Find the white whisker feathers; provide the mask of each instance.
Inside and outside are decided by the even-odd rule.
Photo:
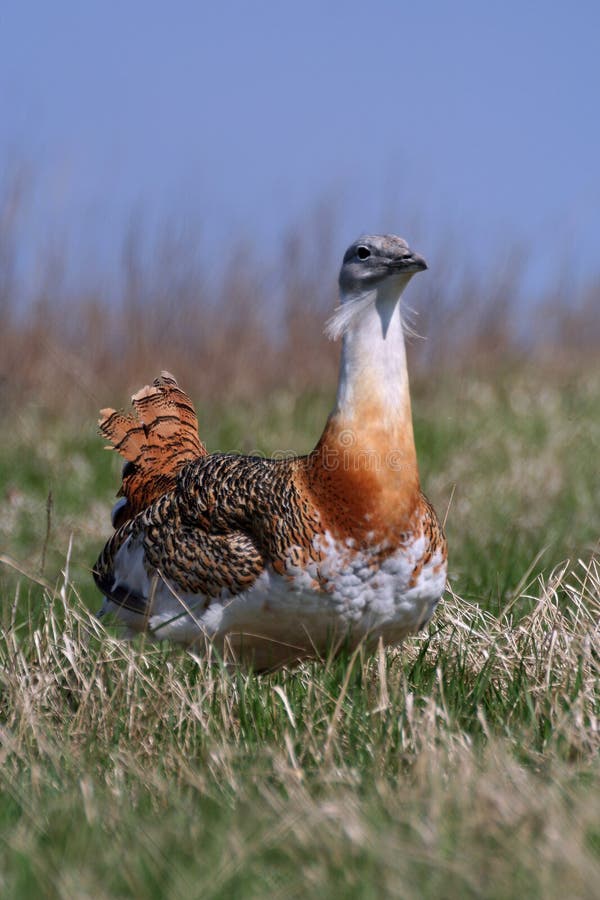
[[[330,341],[335,341],[342,337],[350,328],[356,326],[362,317],[373,304],[375,301],[375,292],[370,292],[354,300],[349,300],[339,305],[327,321],[324,328],[324,333]]]

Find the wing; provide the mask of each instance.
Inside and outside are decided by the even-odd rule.
[[[119,528],[107,543],[93,570],[98,588],[116,605],[144,615],[147,611],[152,577],[156,575],[169,584],[176,594],[202,597],[207,607],[215,597],[234,596],[250,588],[265,568],[264,557],[251,536],[235,527],[213,530],[210,523],[200,516],[191,521],[185,514],[185,506],[176,492],[169,492],[143,512]]]
[[[300,493],[293,476],[297,461],[216,454],[192,461],[181,470],[175,487],[119,528],[108,542],[93,569],[98,588],[114,603],[135,612],[146,613],[153,577],[166,581],[174,593],[193,597],[208,606],[214,598],[232,597],[249,589],[269,564],[279,574],[286,575],[286,565],[303,566],[313,552],[313,539],[318,522],[317,513]]]

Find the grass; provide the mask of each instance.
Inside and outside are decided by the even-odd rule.
[[[307,664],[266,677],[230,672],[174,648],[119,641],[89,614],[99,603],[88,570],[108,531],[108,510],[118,479],[119,462],[101,449],[91,409],[87,421],[51,421],[30,408],[9,424],[0,449],[2,590],[0,645],[1,711],[0,890],[4,896],[103,897],[482,897],[594,897],[600,876],[600,570],[596,553],[600,534],[597,449],[600,444],[600,376],[588,371],[585,376],[548,379],[530,372],[414,386],[415,423],[423,484],[446,521],[451,553],[451,589],[427,632],[401,648]],[[262,407],[201,408],[201,434],[211,448],[251,451],[307,450],[317,436],[332,397],[307,393],[296,400],[286,392],[272,394]],[[53,493],[48,531],[48,491]]]

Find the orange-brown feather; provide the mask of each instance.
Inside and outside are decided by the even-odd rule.
[[[358,544],[368,539],[369,545],[394,546],[399,535],[411,529],[421,496],[417,465],[411,428],[408,436],[399,431],[391,451],[389,437],[377,429],[355,424],[353,428],[342,427],[336,417],[332,415],[317,446],[308,459],[309,463],[303,470],[301,476],[316,505],[327,528],[336,538],[353,540]]]
[[[144,387],[132,397],[134,412],[128,414],[108,408],[101,410],[99,425],[100,431],[110,442],[108,449],[115,449],[127,462],[123,472],[122,483],[117,496],[125,497],[128,502],[119,509],[113,525],[118,527],[147,507],[155,500],[174,487],[179,472],[184,464],[198,457],[205,456],[207,451],[198,435],[198,421],[189,395],[180,389],[174,377],[164,371],[152,384]]]

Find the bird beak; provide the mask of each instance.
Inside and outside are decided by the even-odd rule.
[[[409,251],[407,254],[396,260],[392,263],[393,267],[403,272],[410,273],[422,271],[426,270],[428,267],[424,258],[415,252]]]

